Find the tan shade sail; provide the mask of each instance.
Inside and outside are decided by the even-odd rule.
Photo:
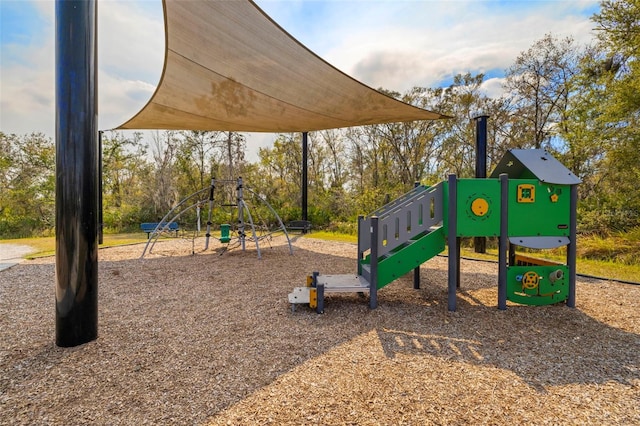
[[[336,69],[309,50],[282,29],[250,0],[210,0],[190,1],[164,0],[166,47],[164,67],[160,82],[153,96],[144,108],[119,128],[136,129],[213,130],[259,132],[300,132],[380,123],[438,119],[444,116],[403,103],[370,88]]]

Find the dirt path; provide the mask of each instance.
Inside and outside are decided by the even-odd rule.
[[[0,271],[7,269],[23,261],[26,255],[35,251],[32,247],[26,245],[10,244],[4,244],[0,243]]]

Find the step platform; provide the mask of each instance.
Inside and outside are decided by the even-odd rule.
[[[351,274],[345,275],[322,275],[314,273],[314,275],[307,277],[307,287],[295,287],[292,293],[289,292],[288,299],[294,312],[297,304],[309,304],[310,307],[316,309],[318,313],[323,313],[324,309],[324,294],[331,293],[366,293],[370,291],[370,287],[369,283],[365,277],[358,275]]]

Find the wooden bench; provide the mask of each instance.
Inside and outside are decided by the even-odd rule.
[[[287,230],[290,231],[301,231],[303,234],[311,231],[312,226],[310,221],[306,220],[296,220],[288,223]]]
[[[175,236],[179,235],[178,234],[179,228],[179,224],[176,222],[172,222],[168,224],[165,224],[159,228],[159,232],[165,231],[173,233],[175,232]],[[151,233],[158,227],[158,223],[141,223],[140,227],[142,231],[147,233],[147,238],[149,238]]]

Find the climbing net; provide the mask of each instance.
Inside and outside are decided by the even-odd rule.
[[[287,230],[278,214],[264,198],[244,184],[240,177],[236,180],[218,180],[212,178],[211,185],[196,192],[183,199],[162,218],[157,227],[150,235],[140,258],[149,253],[170,255],[188,250],[194,255],[212,249],[222,254],[227,251],[239,248],[244,252],[247,248],[247,244],[255,244],[257,255],[261,259],[261,244],[265,243],[271,246],[274,234],[283,234],[286,239],[290,254],[293,254],[291,243]],[[173,249],[164,253],[155,252],[156,244],[164,231],[180,220],[185,225],[185,219],[191,226],[181,226],[183,228],[178,237],[180,241],[174,241]],[[234,191],[226,191],[235,183],[235,201],[229,194]],[[203,216],[207,217],[203,228]]]

